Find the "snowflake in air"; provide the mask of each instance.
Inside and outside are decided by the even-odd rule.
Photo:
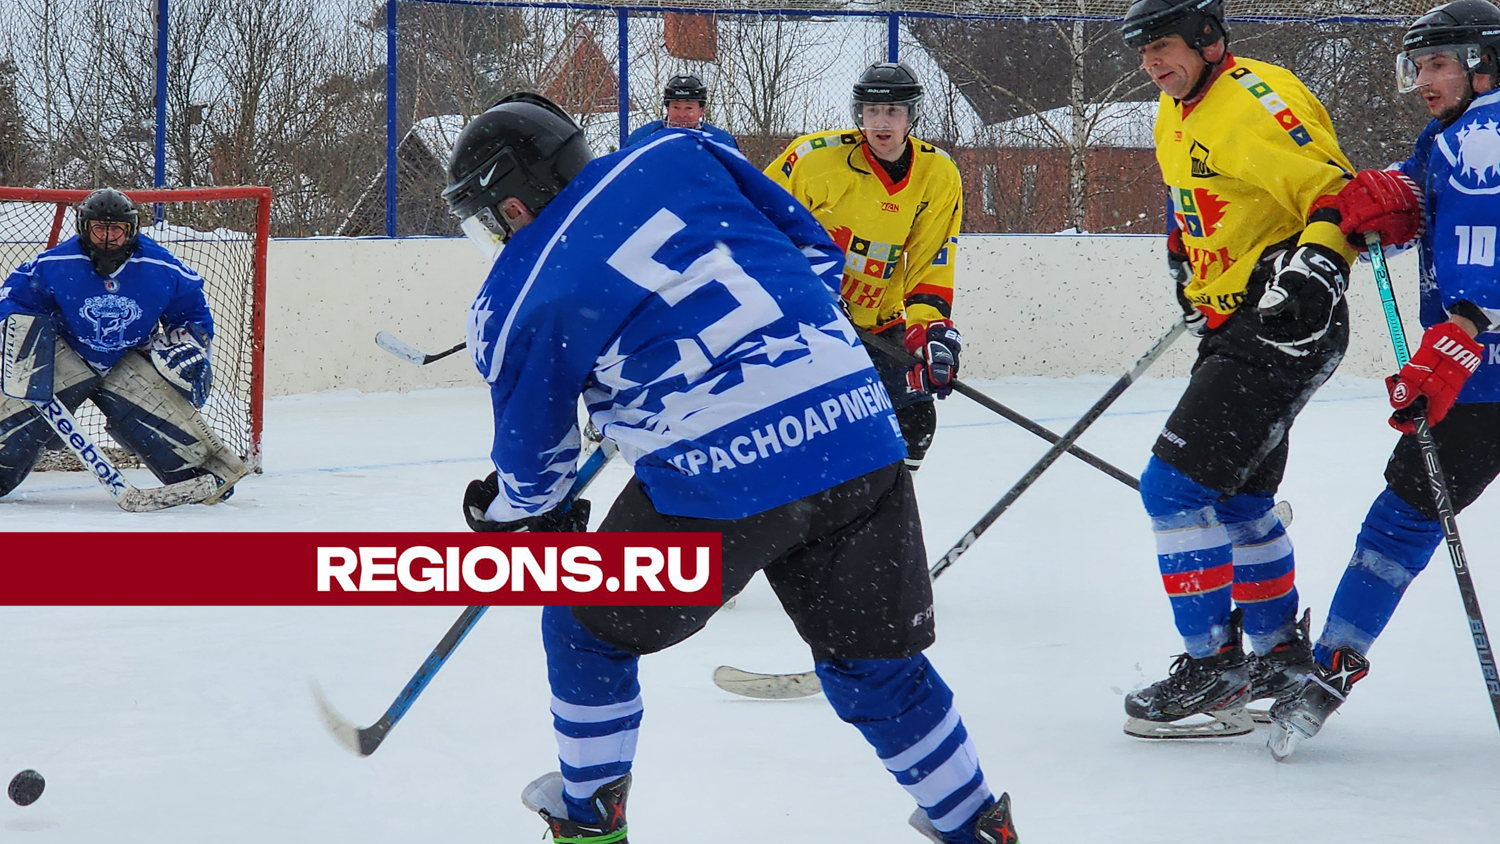
[[[1475,176],[1478,184],[1484,184],[1489,180],[1491,175],[1500,176],[1500,126],[1492,119],[1482,124],[1473,123],[1461,130],[1458,136],[1459,143],[1460,173],[1466,177]]]

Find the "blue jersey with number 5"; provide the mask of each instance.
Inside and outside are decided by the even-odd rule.
[[[1476,338],[1483,348],[1479,370],[1467,381],[1457,401],[1461,403],[1500,402],[1500,274],[1500,235],[1500,115],[1500,92],[1492,92],[1476,98],[1464,114],[1446,128],[1434,119],[1419,137],[1413,156],[1399,167],[1426,191],[1427,224],[1421,246],[1421,321],[1424,327],[1448,320],[1451,306],[1466,299],[1486,311],[1493,328]]]
[[[881,381],[836,299],[843,255],[810,213],[739,154],[700,133],[667,130],[640,145],[592,161],[501,253],[470,312],[468,342],[477,367],[491,386],[496,428],[492,454],[501,485],[489,517],[507,521],[546,511],[562,500],[572,483],[579,442],[577,402],[583,396],[592,420],[630,462],[657,509],[666,514],[719,519],[740,518],[805,497],[901,459],[905,448]]]

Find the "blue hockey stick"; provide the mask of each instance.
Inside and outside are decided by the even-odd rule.
[[[488,606],[472,606],[465,609],[381,717],[369,727],[359,728],[339,714],[327,700],[315,682],[312,686],[312,692],[326,724],[341,744],[361,756],[370,756],[404,715],[487,610]],[[617,451],[612,443],[605,439],[590,455],[579,469],[569,496],[569,501],[583,493]]]
[[[1424,414],[1415,418],[1415,435],[1423,456],[1434,501],[1466,613],[1468,622],[1496,720],[1500,725],[1500,678],[1457,527],[1455,512],[1440,463],[1436,444]],[[1378,234],[1366,233],[1365,239],[1399,367],[1403,367],[1410,361],[1410,352],[1394,297],[1388,268]]]

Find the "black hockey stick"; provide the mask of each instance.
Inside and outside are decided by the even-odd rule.
[[[1039,478],[1044,471],[1064,453],[1105,410],[1167,350],[1187,327],[1180,319],[1147,353],[1100,398],[986,514],[929,571],[935,581]],[[814,671],[789,674],[760,674],[725,665],[717,668],[712,676],[715,684],[726,691],[743,696],[761,699],[786,699],[810,696],[822,690]],[[1290,506],[1286,508],[1289,521]]]
[[[487,610],[488,606],[471,606],[464,610],[385,712],[374,724],[363,728],[357,727],[334,709],[315,682],[311,686],[312,693],[327,726],[339,742],[356,754],[367,757],[373,754]],[[597,476],[600,469],[614,456],[616,450],[612,442],[604,441],[590,455],[579,469],[569,496],[570,500],[581,494]]]
[[[953,390],[1001,416],[1025,430],[1052,444],[1057,443],[1060,438],[1057,434],[958,379],[952,381]],[[902,347],[881,336],[862,328],[856,328],[861,339],[867,344],[893,360],[904,365],[912,366],[922,362]],[[1139,489],[1138,479],[1080,447],[1070,445],[1066,452],[1135,490]]]
[[[1160,357],[1165,353],[1186,328],[1185,322],[1179,320],[1070,428],[1036,463],[930,570],[934,580],[955,563],[994,522],[1101,416],[1110,405]]]
[[[404,360],[420,366],[445,358],[462,350],[467,346],[466,342],[462,342],[450,348],[440,352],[428,354],[421,351],[402,341],[389,332],[383,331],[377,333],[375,341],[380,348]]]
[[[1440,464],[1437,448],[1430,427],[1423,415],[1415,419],[1415,434],[1422,453],[1439,519],[1468,620],[1469,627],[1497,723],[1500,726],[1500,678],[1457,527],[1456,515]],[[1410,361],[1410,352],[1394,297],[1388,268],[1378,234],[1368,232],[1365,237],[1388,328],[1399,366],[1403,367]]]

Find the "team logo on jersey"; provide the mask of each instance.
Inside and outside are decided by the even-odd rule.
[[[1299,146],[1306,146],[1312,140],[1307,129],[1275,90],[1247,68],[1240,67],[1230,71],[1229,75],[1251,93]]]
[[[834,240],[846,252],[846,267],[849,271],[880,279],[889,279],[893,274],[904,247],[899,244],[889,244],[863,239],[853,234],[849,227],[840,227],[831,233]]]
[[[1212,192],[1202,188],[1191,189],[1185,188],[1173,188],[1173,206],[1174,216],[1179,228],[1191,236],[1205,238],[1212,236],[1218,229],[1223,219],[1228,203]]]
[[[1449,180],[1452,186],[1466,194],[1489,194],[1500,193],[1500,126],[1491,118],[1482,123],[1476,120],[1462,127],[1457,133],[1458,153],[1454,157],[1446,136],[1439,136],[1439,142],[1445,155],[1453,167]]]
[[[135,321],[143,315],[140,305],[132,299],[111,294],[87,298],[79,311],[80,315],[94,327],[94,336],[78,338],[94,350],[109,352],[124,350],[130,345],[126,340],[126,334]]]
[[[1195,141],[1190,149],[1191,169],[1191,175],[1196,178],[1210,178],[1219,175],[1208,166],[1209,149],[1199,142]]]

